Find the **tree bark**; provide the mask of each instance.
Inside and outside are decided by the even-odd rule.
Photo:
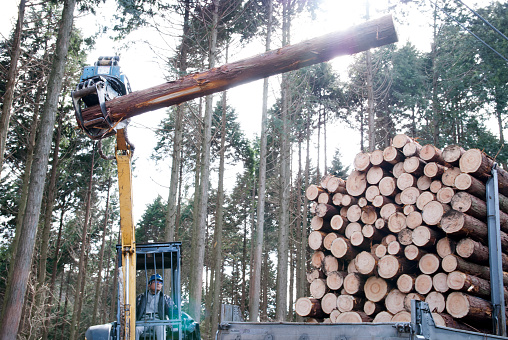
[[[45,178],[52,138],[58,101],[62,86],[65,61],[67,55],[73,19],[75,0],[66,0],[64,4],[52,67],[47,87],[48,91],[45,104],[41,116],[41,127],[38,140],[36,144],[34,162],[32,166],[29,194],[27,200],[27,206],[24,219],[14,265],[17,270],[11,281],[12,289],[9,296],[5,297],[7,301],[3,310],[0,331],[0,338],[8,340],[15,339],[20,321],[22,308],[24,301],[35,241],[35,236],[39,217]]]

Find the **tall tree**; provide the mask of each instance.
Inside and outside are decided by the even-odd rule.
[[[54,127],[58,101],[62,86],[65,61],[68,52],[73,20],[73,14],[76,0],[65,0],[62,15],[60,22],[56,47],[48,83],[48,92],[41,116],[41,122],[39,136],[36,144],[34,161],[32,166],[29,195],[28,194],[26,211],[17,249],[15,262],[16,272],[11,281],[12,289],[6,297],[7,301],[3,310],[0,331],[0,338],[8,340],[15,340],[20,321],[22,309],[24,302],[35,242],[35,237],[40,214],[42,198]]]

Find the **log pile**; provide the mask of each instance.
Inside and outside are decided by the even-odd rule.
[[[356,155],[354,163],[355,168],[346,180],[326,175],[319,185],[311,185],[306,191],[306,196],[312,203],[312,217],[309,245],[314,252],[311,261],[312,270],[307,274],[311,297],[301,297],[296,304],[296,312],[314,322],[410,322],[410,299],[424,300],[429,304],[438,325],[474,330],[483,329],[486,321],[490,323],[492,308],[490,298],[485,191],[485,183],[488,178],[494,161],[477,149],[465,150],[458,146],[449,146],[441,150],[432,145],[422,145],[405,135],[397,135],[386,149]],[[500,169],[499,182],[502,248],[508,250],[508,174]],[[508,271],[508,255],[503,254],[503,270]],[[508,273],[504,273],[505,286],[508,282]]]

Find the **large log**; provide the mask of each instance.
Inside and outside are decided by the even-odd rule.
[[[428,225],[435,225],[439,224],[445,212],[448,208],[448,207],[440,202],[436,201],[431,201],[425,205],[422,211],[422,217],[424,222]]]
[[[355,157],[353,163],[355,170],[360,171],[367,171],[372,165],[370,162],[370,154],[366,152],[359,152]]]
[[[330,290],[338,290],[342,287],[344,280],[348,273],[340,271],[336,271],[336,272],[329,272],[326,278],[326,283]]]
[[[346,189],[348,194],[356,197],[362,195],[366,189],[367,185],[366,174],[365,172],[356,171],[352,171],[348,177],[348,178],[346,182]]]
[[[391,322],[393,315],[390,313],[386,311],[380,311],[375,317],[372,322],[375,323],[384,323]]]
[[[363,312],[357,311],[349,311],[351,312],[346,312],[342,313],[337,317],[336,322],[339,323],[354,323],[371,322],[373,318],[371,318]]]
[[[420,152],[420,156],[424,161],[429,162],[435,162],[440,164],[444,164],[445,162],[442,156],[442,153],[440,149],[431,144],[428,144],[423,146],[421,151]]]
[[[448,295],[446,302],[446,309],[449,314],[456,318],[464,318],[473,319],[478,322],[482,321],[486,322],[488,320],[492,317],[492,308],[491,303],[487,301],[480,298],[476,297],[460,292],[453,292]]]
[[[444,295],[440,292],[432,291],[426,296],[425,300],[428,304],[431,311],[440,313],[444,311],[446,303]]]
[[[411,312],[411,300],[425,301],[425,297],[418,293],[412,292],[407,294],[404,300],[404,305],[405,309],[407,312]]]
[[[483,298],[490,299],[491,290],[490,289],[490,283],[489,281],[473,275],[458,271],[455,271],[448,274],[447,280],[447,284],[450,289],[457,291],[462,291]],[[505,301],[506,299],[506,290],[505,292]]]
[[[446,293],[449,289],[449,287],[447,283],[448,275],[448,274],[441,272],[436,274],[432,277],[432,281],[433,285],[435,291],[442,293]]]
[[[363,305],[365,300],[357,296],[346,294],[340,294],[336,299],[336,304],[339,311],[343,313],[346,312],[359,310]]]
[[[315,201],[317,202],[319,195],[326,192],[322,187],[312,184],[306,190],[306,196],[309,201]]]
[[[350,260],[354,258],[358,253],[358,249],[357,251],[352,245],[349,239],[348,239],[344,237],[340,236],[337,238],[332,242],[331,249],[330,249],[332,253],[335,257],[340,259],[341,258],[346,260]]]
[[[440,178],[446,169],[446,167],[435,162],[429,162],[431,163],[427,163],[424,169],[424,173],[427,177],[432,178]]]
[[[396,42],[397,36],[391,15],[363,23],[344,31],[332,33],[261,54],[254,57],[227,64],[207,71],[188,75],[178,80],[169,82],[147,89],[131,93],[106,102],[106,109],[111,120],[115,123],[140,114],[161,108],[182,103],[199,97],[226,90],[235,86],[318,63],[324,62],[341,55],[358,53],[373,48]],[[83,110],[82,115],[85,126],[89,128],[101,128],[109,130],[109,126],[104,126],[104,121],[100,107],[98,105]]]
[[[396,277],[403,273],[410,273],[414,271],[415,265],[406,259],[407,258],[396,257],[392,255],[384,255],[378,262],[378,272],[380,277],[387,279],[391,279]]]
[[[456,250],[457,254],[468,261],[473,262],[478,264],[489,265],[489,251],[488,247],[470,238],[466,238],[459,241],[457,245]],[[508,257],[505,253],[501,253],[502,261],[502,267],[504,271],[508,271]]]
[[[364,292],[367,299],[374,302],[378,302],[384,299],[388,293],[391,289],[391,285],[385,280],[379,277],[371,276],[366,280],[364,287]]]
[[[395,314],[403,310],[404,310],[404,299],[406,295],[406,294],[402,292],[395,288],[388,293],[388,294],[385,299],[385,304],[386,308],[390,313]]]
[[[326,188],[329,193],[333,193],[334,194],[339,192],[344,193],[345,193],[345,189],[346,185],[345,181],[342,179],[337,177],[331,176],[328,180],[326,184]]]
[[[431,276],[427,274],[419,274],[415,281],[415,291],[420,294],[425,295],[427,294],[432,290],[433,286],[433,281]]]
[[[313,250],[324,250],[323,241],[327,234],[325,232],[319,231],[312,231],[309,235],[308,239],[308,243],[309,247]]]
[[[451,168],[446,169],[441,178],[442,181],[445,186],[449,186],[451,187],[455,185],[455,180],[457,176],[461,174],[460,168],[456,167],[451,167]]]
[[[321,318],[325,316],[321,308],[321,301],[317,299],[308,297],[302,297],[297,300],[295,307],[295,312],[299,315],[303,317],[312,317]]]
[[[324,313],[329,314],[335,309],[337,309],[337,302],[338,294],[331,292],[326,294],[325,294],[321,300],[321,307]]]
[[[401,292],[406,294],[411,292],[414,288],[415,280],[415,275],[403,274],[398,277],[397,282],[396,280],[397,287]]]
[[[411,142],[406,144],[403,148],[403,153],[405,157],[421,156],[420,155],[420,153],[422,149],[422,145],[415,141],[413,141]]]
[[[387,168],[391,169],[392,165],[384,160],[383,155],[383,150],[374,150],[370,155],[370,161],[373,167],[376,167]]]
[[[326,284],[326,281],[323,279],[315,279],[310,285],[310,292],[313,298],[317,299],[321,299],[327,292],[328,294],[329,289]]]
[[[448,255],[455,253],[456,246],[456,242],[448,237],[444,237],[439,240],[436,245],[436,251],[441,258],[443,258],[447,256]]]
[[[355,259],[355,266],[358,272],[363,275],[372,275],[374,272],[376,268],[377,263],[378,263],[375,257],[370,253],[366,251],[363,251],[357,255]]]
[[[486,280],[490,280],[490,267],[468,262],[455,254],[451,254],[442,259],[441,265],[444,271],[449,273],[454,271],[458,271],[477,276]],[[503,284],[508,287],[508,273],[503,271]]]
[[[465,150],[461,147],[457,145],[449,145],[443,149],[442,154],[443,160],[451,165],[455,166],[459,165],[459,161],[461,156],[465,153]]]
[[[339,211],[335,206],[328,204],[323,203],[319,203],[316,208],[316,216],[320,217],[324,219],[331,219],[334,215],[338,215]]]
[[[428,253],[422,257],[419,261],[418,264],[420,271],[424,274],[428,274],[428,275],[436,273],[440,266],[440,259],[436,254],[430,253]]]
[[[363,276],[357,273],[349,273],[345,278],[343,284],[343,288],[346,293],[349,294],[353,295],[358,294],[364,291],[364,284],[365,280]]]
[[[442,232],[423,225],[421,225],[414,229],[412,233],[412,241],[416,246],[421,247],[427,247],[434,246],[438,241],[442,235]]]

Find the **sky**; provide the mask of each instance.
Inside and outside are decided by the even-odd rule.
[[[129,127],[129,137],[136,148],[134,155],[135,165],[133,182],[134,220],[139,221],[147,205],[159,195],[166,201],[169,190],[171,155],[167,154],[165,160],[157,164],[149,158],[156,143],[154,130],[158,127],[159,121],[166,116],[166,110],[162,109],[134,117]],[[138,41],[149,39],[162,44],[162,37],[157,37],[153,32],[139,31],[129,38],[138,42],[127,49],[121,49],[120,43],[112,41],[105,36],[99,39],[95,50],[90,53],[88,63],[92,64],[99,56],[121,54],[120,66],[129,79],[133,91],[148,88],[166,82],[157,58],[147,45]],[[337,0],[323,0],[322,10],[317,13],[317,20],[301,19],[297,25],[293,25],[292,44],[335,31],[339,31],[364,21],[365,9],[365,1]],[[261,121],[262,81],[257,81],[249,84],[242,85],[228,91],[229,104],[235,108],[242,128],[247,137],[252,138],[260,133]],[[328,162],[330,163],[336,147],[340,148],[344,165],[351,165],[355,155],[360,151],[359,140],[359,133],[351,130],[342,123],[337,123],[328,126]],[[409,40],[422,50],[428,50],[430,34],[425,23],[425,18],[421,16],[413,20],[411,29],[398,26],[399,45]],[[7,36],[14,25],[17,17],[18,0],[6,0],[0,13],[0,35]],[[86,33],[93,23],[107,21],[108,16],[114,9],[109,0],[108,4],[97,10],[98,16],[81,16],[76,19],[76,25]],[[244,49],[230,57],[230,62],[258,54],[265,50],[261,41]],[[346,56],[334,59],[331,63],[334,69],[343,76],[352,58]],[[371,0],[370,18],[382,16],[376,12],[386,9],[388,0]],[[269,104],[273,103],[278,93],[279,77],[272,77],[270,81]],[[231,188],[234,183],[236,171],[230,165],[225,179]],[[472,7],[476,8],[476,1],[463,1]],[[275,40],[272,44],[273,48],[280,47],[280,42]],[[315,148],[318,141],[314,138],[313,143]]]

